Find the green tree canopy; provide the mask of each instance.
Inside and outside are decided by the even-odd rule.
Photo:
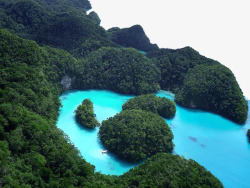
[[[101,20],[96,12],[93,11],[88,14],[88,18],[95,22],[95,23],[99,25],[101,22]]]
[[[214,112],[222,115],[236,122],[241,124],[245,122],[247,118],[248,107],[247,102],[244,98],[241,90],[234,76],[231,71],[227,68],[219,64],[215,65],[201,65],[197,66],[188,73],[185,77],[184,84],[181,90],[180,89],[175,98],[176,102],[184,106],[197,108]]]
[[[120,177],[120,184],[126,187],[150,187],[183,188],[205,187],[210,188],[222,188],[223,186],[219,180],[203,167],[196,162],[192,160],[187,160],[177,155],[173,155],[165,153],[161,153],[153,156]]]
[[[164,120],[158,115],[151,112],[144,111],[140,110],[126,110],[102,122],[99,133],[99,137],[106,148],[120,157],[129,161],[133,162],[137,162],[143,159],[145,159],[159,152],[171,152],[174,145],[172,141],[173,137],[171,130]]]
[[[99,126],[99,122],[95,119],[96,115],[94,113],[93,104],[90,99],[84,99],[81,105],[79,105],[75,111],[76,117],[76,121],[83,126],[89,128],[96,128],[94,127]]]
[[[132,47],[142,51],[149,52],[147,51],[155,50],[159,49],[157,45],[155,44],[151,44],[149,39],[146,35],[143,29],[140,25],[134,25],[133,27],[121,29],[116,27],[108,30],[108,33],[112,41],[122,46],[127,47]]]
[[[144,94],[146,95],[141,95],[137,97],[129,99],[126,103],[123,104],[122,109],[124,110],[139,109],[147,111],[150,111],[154,113],[158,113],[159,115],[164,117],[167,118],[171,118],[175,116],[176,110],[175,103],[170,100],[166,98],[160,97],[155,96],[155,94]]]
[[[248,105],[246,100],[244,99],[243,94],[233,74],[230,70],[218,62],[203,56],[193,49],[189,47],[185,47],[177,50],[167,49],[161,49],[147,53],[147,57],[151,58],[152,60],[161,71],[161,77],[160,84],[162,89],[173,91],[176,95],[176,102],[184,106],[206,110],[219,114],[237,123],[241,124],[245,122],[247,117]]]
[[[83,64],[82,71],[78,71],[80,75],[76,76],[79,78],[79,83],[78,85],[84,89],[96,88],[97,89],[110,89],[117,92],[128,94],[142,94],[156,92],[159,88],[158,82],[159,80],[159,71],[157,67],[146,57],[135,49],[131,48],[125,49],[112,48],[108,47],[103,47],[98,50],[91,53],[89,57],[84,60]]]

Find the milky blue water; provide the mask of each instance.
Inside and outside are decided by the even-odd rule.
[[[220,116],[210,113],[197,110],[186,109],[177,105],[177,112],[174,118],[166,121],[170,126],[174,135],[174,141],[175,147],[174,152],[188,159],[193,159],[202,165],[220,179],[226,188],[250,187],[250,145],[247,140],[246,133],[248,128],[250,128],[250,118],[244,126],[240,126]],[[120,175],[126,172],[137,164],[131,164],[120,160],[110,153],[102,154],[101,151],[105,149],[102,145],[97,136],[99,128],[92,130],[86,129],[77,124],[74,117],[74,111],[84,98],[90,98],[94,104],[94,110],[99,122],[113,116],[121,111],[123,103],[133,96],[123,95],[109,91],[101,90],[89,90],[85,91],[68,91],[59,97],[63,106],[60,110],[60,115],[57,123],[57,127],[63,130],[69,136],[71,141],[79,150],[85,159],[96,167],[96,171],[99,171],[105,174]],[[174,99],[174,95],[168,92],[163,91],[159,91],[156,96],[166,97],[172,100]]]

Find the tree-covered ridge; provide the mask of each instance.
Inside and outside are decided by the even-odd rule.
[[[101,20],[98,15],[95,11],[91,11],[88,15],[88,18],[95,22],[96,24],[100,25],[101,21]]]
[[[44,2],[48,4],[49,6],[62,7],[71,7],[77,9],[79,9],[81,11],[85,12],[85,11],[90,9],[92,8],[90,3],[89,0],[69,0],[71,1],[67,0],[36,0],[36,1],[44,3],[42,2]]]
[[[213,188],[222,188],[223,186],[221,182],[208,171],[203,167],[196,162],[192,160],[187,160],[179,156],[165,153],[160,153],[146,160],[141,164],[131,170],[120,177],[120,183],[125,187],[133,188],[136,187],[155,187],[178,188],[192,188],[196,187]]]
[[[141,160],[145,159],[157,153],[162,152],[171,152],[174,145],[172,141],[173,137],[171,130],[163,119],[158,115],[151,112],[144,111],[140,110],[125,110],[115,116],[103,121],[99,133],[99,137],[102,142],[106,148],[110,151],[114,153],[121,158],[125,159],[131,162],[137,162]]]
[[[95,128],[95,127],[100,125],[98,121],[96,119],[96,115],[94,113],[93,104],[91,100],[89,99],[84,99],[81,105],[79,105],[75,111],[76,115],[76,121],[81,125],[88,128]]]
[[[86,40],[75,49],[72,51],[72,55],[73,53],[75,57],[80,58],[88,58],[86,57],[90,56],[91,52],[93,52],[103,47],[111,47],[120,48],[121,46],[115,43],[108,39],[107,38],[94,36],[95,37],[91,37]]]
[[[26,107],[30,110],[41,115],[51,119],[57,117],[58,113],[55,109],[59,104],[58,96],[55,96],[53,92],[57,92],[56,85],[54,91],[51,90],[52,84],[47,81],[46,76],[44,72],[44,60],[42,51],[39,47],[34,41],[24,40],[20,38],[15,36],[4,30],[0,30],[0,88],[0,102],[3,103],[10,102],[14,104],[18,104],[19,103]]]
[[[125,47],[132,47],[142,51],[144,51],[146,52],[159,49],[157,45],[155,44],[151,44],[149,39],[146,35],[143,29],[140,25],[134,25],[133,27],[121,29],[116,27],[108,30],[108,34],[109,34],[112,41]]]
[[[39,47],[34,41],[24,40],[4,30],[0,30],[0,94],[0,187],[66,187],[89,187],[96,184],[102,187],[102,185],[110,185],[123,187],[122,183],[118,184],[120,178],[102,175],[98,173],[94,173],[94,167],[85,161],[81,156],[76,148],[71,144],[69,138],[55,127],[56,118],[58,115],[59,102],[58,98],[61,79],[66,75],[72,76],[72,88],[84,88],[89,87],[80,79],[83,78],[82,69],[86,71],[84,66],[85,60],[78,60],[68,53],[64,51],[49,47]],[[54,9],[56,15],[60,15],[70,7],[62,5],[57,7],[49,6],[45,6],[41,3],[34,4],[34,1],[29,1],[36,8],[27,8],[28,12],[32,9],[31,13],[22,15],[24,9],[18,9],[23,17],[20,17],[21,21],[17,23],[12,17],[9,11],[13,4],[20,1],[11,1],[0,1],[0,22],[1,28],[8,28],[11,32],[16,33],[23,37],[37,40],[36,36],[36,32],[41,32],[40,35],[47,35],[41,30],[35,29],[46,25],[40,24],[43,19],[43,13],[47,18],[51,13],[46,12]],[[94,51],[103,45],[99,43],[99,39],[104,39],[109,42],[105,37],[95,34],[92,39],[87,37],[91,44],[96,44],[91,40],[97,36],[99,37],[95,42],[99,44],[90,50]],[[29,16],[37,14],[40,16],[34,17],[29,21]],[[55,46],[45,41],[40,43]],[[70,27],[64,36],[67,37],[67,32],[71,32]],[[72,6],[72,15],[76,10]],[[54,27],[55,30],[61,27],[58,23],[58,27]],[[142,175],[138,181],[143,181]],[[96,26],[92,28],[100,28]],[[147,59],[145,62],[151,61]]]
[[[141,95],[137,97],[129,99],[126,103],[123,104],[122,109],[124,110],[128,110],[135,109],[139,110],[139,109],[156,113],[165,118],[171,118],[175,116],[176,110],[175,103],[170,100],[166,98],[160,97],[158,97],[154,94],[144,94],[146,95]]]
[[[85,4],[89,1],[69,0],[48,1],[44,0],[29,0],[11,1],[3,0],[0,4],[1,15],[0,20],[0,28],[7,28],[20,36],[34,40],[40,44],[44,44],[53,46],[59,48],[65,49],[72,52],[76,49],[89,38],[93,37],[106,38],[105,30],[89,18],[79,4]]]
[[[148,83],[156,82],[160,84],[161,89],[173,91],[176,94],[182,88],[186,74],[197,65],[207,65],[220,64],[215,61],[202,56],[190,47],[175,50],[167,49],[158,49],[157,46],[150,44],[149,40],[141,27],[137,25],[130,28],[123,29],[115,28],[111,29],[107,32],[94,21],[91,16],[86,14],[84,9],[88,7],[88,1],[83,1],[75,0],[71,1],[67,0],[55,0],[51,1],[45,0],[25,0],[13,1],[2,0],[0,3],[0,28],[5,28],[12,32],[17,34],[21,37],[31,39],[42,45],[48,45],[66,50],[78,58],[86,58],[87,62],[91,60],[90,56],[103,46],[119,48],[119,44],[126,46],[132,46],[140,50],[148,51],[147,55],[161,71],[160,77],[152,81],[153,75]],[[126,89],[130,89],[124,93],[134,93],[138,94],[145,93],[149,93],[155,91],[155,83],[151,88],[143,84],[135,85],[120,83],[120,86],[116,86],[115,91],[122,92],[122,94]],[[99,86],[104,82],[100,83],[90,80],[91,84],[83,83],[76,79],[84,77],[76,70],[77,76],[72,77],[72,87],[83,89],[90,87],[114,89],[113,87],[109,87],[105,82],[103,87]],[[243,122],[244,118],[237,113],[236,122]],[[142,85],[147,88],[141,88],[136,91],[128,87],[139,87]],[[208,109],[217,113],[218,109]],[[241,111],[246,114],[246,107]],[[238,92],[241,98],[242,93]],[[242,106],[245,106],[243,101]]]
[[[83,159],[76,148],[71,144],[66,135],[57,129],[55,125],[56,119],[58,115],[59,101],[58,97],[59,93],[57,85],[47,80],[46,69],[52,62],[48,63],[44,49],[40,48],[34,41],[26,40],[20,38],[4,30],[0,30],[0,128],[0,153],[3,154],[0,158],[0,187],[17,187],[19,186],[24,187],[33,186],[37,187],[82,186],[86,181],[86,177],[94,175],[94,168]]]
[[[77,76],[80,83],[78,85],[83,87],[83,89],[90,89],[94,88],[99,89],[110,89],[117,92],[121,93],[130,94],[136,94],[151,93],[157,91],[159,88],[158,82],[159,78],[159,71],[157,67],[146,57],[142,54],[136,50],[131,48],[125,49],[113,48],[105,47],[91,53],[88,58],[84,60],[82,69]]]
[[[167,49],[160,49],[160,50],[147,53],[147,56],[152,59],[161,71],[161,77],[160,84],[162,89],[173,91],[176,95],[176,102],[182,105],[189,107],[197,108],[213,112],[221,115],[237,123],[241,124],[245,122],[247,117],[248,107],[247,101],[244,99],[243,94],[232,72],[227,68],[218,62],[200,55],[198,52],[189,47],[175,50]]]
[[[147,53],[147,57],[151,58],[157,66],[161,71],[161,77],[160,81],[161,89],[168,90],[175,92],[183,85],[183,81],[185,76],[189,70],[193,68],[195,66],[201,64],[215,64],[219,63],[215,61],[207,58],[201,55],[196,51],[190,47],[187,47],[175,50],[169,49],[161,49],[153,51],[151,51]]]
[[[222,65],[218,64],[213,65],[199,65],[190,70],[185,77],[183,86],[181,90],[177,93],[175,98],[176,102],[184,106],[193,107],[210,111],[220,114],[236,122],[241,124],[245,122],[247,118],[248,107],[247,102],[244,98],[237,82],[234,76],[230,70]]]
[[[50,47],[46,46],[47,47],[42,47],[41,50],[43,51],[45,62],[46,62],[45,71],[48,81],[55,84],[59,86],[60,92],[60,93],[68,89],[73,89],[77,86],[75,86],[76,78],[75,76],[79,69],[82,65],[79,63],[78,59],[74,58],[71,54],[63,50]],[[67,87],[66,87],[61,84],[63,79],[66,75],[72,78],[71,86]]]
[[[89,55],[86,59],[77,59],[68,53],[62,50],[58,50],[50,47],[43,47],[44,54],[46,54],[45,58],[49,64],[46,68],[46,73],[48,76],[49,80],[59,84],[65,75],[71,77],[71,84],[69,88],[63,88],[66,89],[110,89],[119,93],[132,94],[136,94],[151,93],[157,91],[159,88],[158,82],[159,78],[159,70],[151,61],[135,49],[127,49],[103,47],[98,50],[91,53]]]

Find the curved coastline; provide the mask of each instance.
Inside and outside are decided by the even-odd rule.
[[[239,181],[244,182],[241,187],[247,187],[250,182],[248,182],[247,173],[248,160],[250,156],[250,148],[243,129],[250,127],[249,121],[242,127],[218,115],[198,110],[190,110],[177,105],[177,115],[171,120],[164,119],[171,127],[174,134],[174,140],[175,147],[174,152],[187,158],[190,158],[195,160],[210,171],[221,180],[225,187],[235,187]],[[97,118],[100,122],[108,117],[113,116],[120,111],[123,103],[133,96],[120,94],[106,90],[96,90],[78,91],[74,90],[60,96],[61,101],[64,107],[60,109],[60,115],[57,123],[57,127],[63,130],[70,138],[74,144],[80,151],[82,155],[87,161],[96,166],[96,171],[100,171],[105,174],[117,175],[121,175],[133,167],[137,165],[128,163],[117,158],[110,153],[105,154],[101,154],[100,150],[105,150],[97,136],[99,128],[95,128],[94,131],[86,133],[86,130],[79,130],[79,126],[75,125],[73,120],[68,122],[69,128],[59,122],[67,122],[60,116],[68,114],[68,118],[71,118],[71,112],[63,109],[72,103],[72,110],[85,98],[90,98],[93,102],[95,111]],[[155,95],[162,97],[166,97],[173,100],[174,95],[168,92],[160,91]],[[93,149],[93,145],[90,147],[81,144],[87,142],[100,147]],[[227,149],[226,145],[232,145],[231,150]],[[80,141],[77,139],[91,139],[88,141]],[[189,138],[195,138],[195,142]],[[235,171],[236,165],[239,170]],[[231,179],[232,173],[235,178]],[[233,150],[233,155],[230,151]],[[79,95],[77,98],[75,95]],[[110,105],[115,104],[114,106]]]

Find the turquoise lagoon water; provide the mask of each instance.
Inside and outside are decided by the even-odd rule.
[[[170,126],[174,135],[174,145],[175,143],[174,153],[183,156],[188,159],[193,159],[202,165],[220,179],[226,188],[250,187],[250,145],[247,140],[246,133],[248,128],[250,128],[250,117],[245,125],[241,126],[234,123],[218,115],[202,111],[183,108],[177,105],[177,112],[174,118],[166,121]],[[60,110],[60,115],[58,119],[57,126],[67,134],[72,142],[79,150],[85,159],[96,167],[96,171],[99,171],[105,174],[120,175],[137,165],[128,163],[120,160],[110,153],[102,154],[101,151],[105,149],[101,143],[97,136],[99,128],[92,130],[85,129],[75,122],[74,111],[84,98],[90,98],[94,104],[94,110],[99,122],[113,116],[121,111],[123,103],[133,96],[124,95],[104,90],[88,90],[86,91],[69,91],[61,95],[60,99],[63,106]],[[165,97],[174,100],[174,95],[168,92],[163,91],[159,91],[156,96]]]

